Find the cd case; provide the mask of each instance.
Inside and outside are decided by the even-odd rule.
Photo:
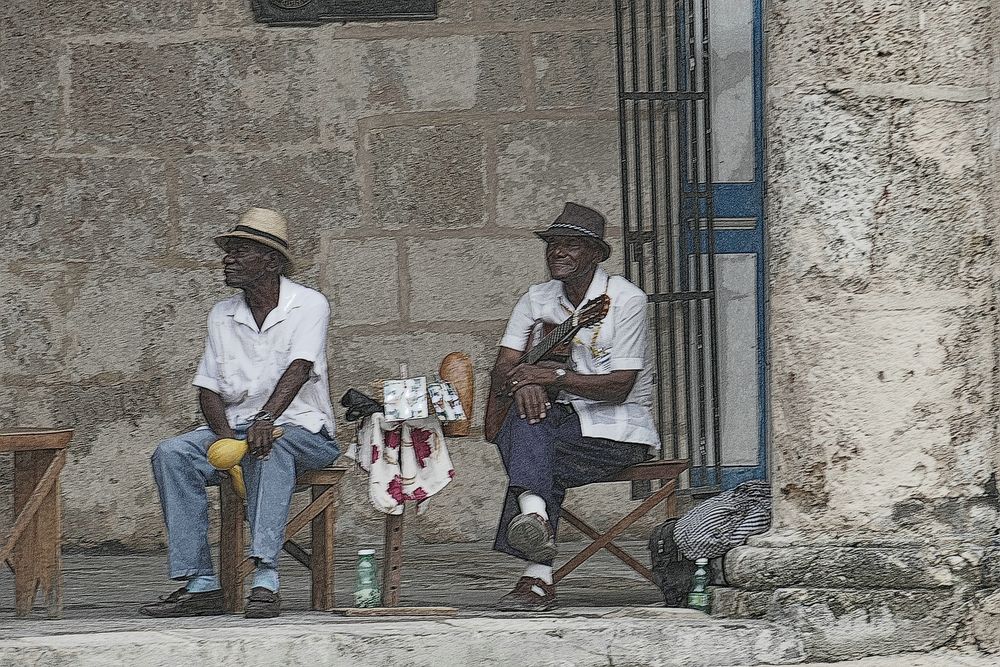
[[[402,421],[410,419],[426,418],[429,414],[427,397],[428,390],[425,376],[399,380],[385,380],[383,390],[384,415],[387,421]]]

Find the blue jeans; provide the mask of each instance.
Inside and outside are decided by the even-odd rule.
[[[219,437],[210,430],[204,429],[183,434],[160,443],[152,456],[151,462],[167,530],[168,542],[169,576],[173,579],[186,579],[197,576],[212,576],[214,571],[208,539],[208,508],[206,487],[219,484],[223,477],[207,461],[207,448]],[[328,435],[325,429],[316,434],[295,425],[284,424],[284,435],[276,441],[268,457],[260,459],[247,455],[241,462],[247,491],[247,509],[252,539],[249,555],[266,565],[275,566],[284,541],[284,532],[297,473],[302,471],[322,468],[332,463],[339,456],[339,448],[334,438]],[[244,438],[249,425],[240,425],[235,430],[238,438]]]

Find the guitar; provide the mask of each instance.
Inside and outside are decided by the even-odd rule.
[[[543,336],[539,342],[523,354],[515,365],[526,364],[533,365],[545,360],[555,360],[560,351],[565,349],[578,331],[598,323],[607,315],[611,301],[607,294],[588,301],[585,305],[559,325],[543,325]],[[489,442],[494,442],[513,402],[513,395],[493,391],[489,396],[484,425],[485,438]],[[566,355],[561,355],[560,361],[564,361]]]

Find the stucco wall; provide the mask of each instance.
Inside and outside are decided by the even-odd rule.
[[[406,360],[413,372],[432,372],[446,352],[470,352],[478,369],[477,411],[481,416],[485,379],[505,319],[521,291],[544,277],[540,244],[529,232],[550,222],[567,198],[592,204],[616,222],[620,212],[611,9],[608,1],[443,0],[438,22],[267,29],[254,24],[246,1],[208,0],[83,3],[60,1],[4,5],[0,12],[0,258],[0,424],[62,424],[77,428],[63,480],[66,541],[73,546],[117,542],[129,548],[155,548],[163,543],[163,531],[147,459],[158,439],[191,427],[199,419],[190,382],[201,349],[205,316],[212,303],[230,292],[221,284],[220,256],[210,239],[252,204],[277,208],[290,218],[300,280],[324,291],[333,306],[329,345],[334,401],[351,385],[364,389]],[[449,443],[459,473],[455,482],[410,529],[426,540],[488,540],[494,527],[504,477],[493,447],[474,437]],[[341,539],[367,541],[381,534],[356,477],[345,487],[339,524]],[[572,498],[600,516],[627,503],[627,485]]]

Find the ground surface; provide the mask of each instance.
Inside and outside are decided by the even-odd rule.
[[[200,664],[253,666],[286,665],[543,665],[681,665],[690,666],[807,664],[797,637],[766,622],[716,619],[688,610],[664,609],[657,589],[607,555],[597,555],[559,586],[560,609],[547,614],[502,614],[491,610],[496,599],[507,591],[521,571],[518,563],[479,544],[409,546],[404,566],[403,606],[457,606],[456,618],[359,619],[309,611],[307,573],[289,558],[281,564],[285,611],[279,619],[251,622],[238,615],[190,619],[149,619],[136,615],[138,605],[172,590],[175,584],[164,579],[165,554],[122,555],[66,554],[64,561],[65,611],[62,620],[46,620],[40,606],[30,619],[15,619],[12,607],[12,578],[6,570],[0,578],[0,665],[161,666]],[[997,663],[980,656],[942,653],[880,657],[840,664],[867,667],[983,667]],[[349,605],[352,588],[355,544],[340,548],[337,573],[338,604]],[[626,550],[646,562],[642,543],[622,543]],[[576,545],[562,545],[568,556]]]

